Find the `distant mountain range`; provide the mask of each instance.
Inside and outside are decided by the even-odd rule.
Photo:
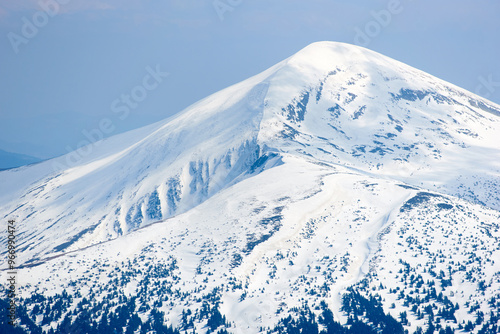
[[[32,156],[21,154],[9,152],[0,149],[0,170],[18,167],[42,161],[41,159]]]
[[[67,155],[24,168],[0,172],[0,214],[3,220],[16,219],[19,226],[17,257],[20,281],[20,330],[32,333],[305,333],[499,333],[500,312],[500,106],[435,77],[367,49],[342,43],[322,42],[311,45],[260,74],[203,99],[169,119],[88,146],[84,157]],[[7,234],[1,234],[0,268],[6,268]]]

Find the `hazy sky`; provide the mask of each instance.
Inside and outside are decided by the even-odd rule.
[[[349,1],[345,0],[143,0],[0,0],[0,149],[33,155],[44,158],[67,153],[102,125],[107,129],[106,137],[160,120],[180,111],[203,97],[260,72],[291,55],[312,42],[327,40],[363,45],[500,103],[500,1],[430,0]],[[113,130],[101,122],[104,118],[111,121]],[[124,95],[135,96],[127,101]]]

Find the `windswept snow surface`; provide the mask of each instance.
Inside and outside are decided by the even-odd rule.
[[[165,121],[96,143],[87,148],[91,153],[74,161],[65,156],[32,166],[0,172],[0,213],[3,220],[15,218],[18,223],[18,252],[20,289],[24,297],[36,292],[51,296],[64,290],[81,296],[70,309],[96,285],[110,301],[117,299],[110,287],[119,286],[126,296],[140,295],[138,311],[146,319],[151,307],[164,311],[169,324],[182,327],[182,312],[198,310],[207,294],[217,295],[221,311],[233,326],[227,330],[234,333],[257,333],[260,327],[271,327],[305,301],[313,308],[325,300],[338,322],[348,321],[341,309],[341,296],[350,287],[382,296],[384,310],[396,318],[402,312],[409,314],[405,329],[412,331],[429,323],[412,308],[416,301],[405,297],[424,295],[433,289],[441,298],[419,302],[418,306],[458,304],[454,322],[443,317],[443,323],[455,328],[469,320],[474,322],[481,311],[487,321],[491,311],[500,309],[490,298],[500,298],[500,254],[500,107],[460,88],[368,49],[339,43],[323,42],[311,45],[263,73],[214,94]],[[163,264],[171,269],[166,275],[147,275]],[[155,286],[168,286],[168,298],[158,306],[164,296]],[[196,322],[192,325],[202,332],[206,322]],[[0,245],[6,250],[6,237],[0,236]],[[5,268],[5,250],[0,260]]]

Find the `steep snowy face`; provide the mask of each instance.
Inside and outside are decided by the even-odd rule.
[[[259,137],[264,142],[283,151],[297,153],[319,161],[346,166],[468,199],[496,209],[500,209],[500,197],[498,193],[500,186],[500,107],[460,88],[399,62],[366,49],[338,43],[323,42],[310,45],[286,61],[286,65],[271,78],[266,101],[266,107]]]
[[[197,103],[173,118],[99,142],[85,149],[92,152],[75,163],[66,156],[33,166],[0,173],[1,194],[0,209],[3,218],[14,217],[23,224],[21,246],[26,249],[19,254],[23,261],[40,257],[47,253],[55,253],[77,249],[122,235],[156,221],[162,220],[193,208],[226,186],[264,167],[279,164],[279,157],[263,157],[257,138],[263,110],[264,99],[268,86],[265,82],[266,73],[215,94]]]
[[[500,151],[496,141],[500,132],[500,107],[429,75],[364,48],[338,43],[323,42],[310,45],[295,55],[258,75],[219,92],[197,103],[170,119],[96,143],[91,149],[92,153],[75,164],[67,165],[67,156],[34,166],[0,173],[0,210],[5,218],[14,216],[24,224],[21,258],[26,261],[52,253],[66,252],[111,239],[150,224],[190,210],[221,190],[268,168],[281,164],[283,154],[292,154],[316,163],[345,166],[361,172],[378,175],[465,198],[496,209],[500,209]]]

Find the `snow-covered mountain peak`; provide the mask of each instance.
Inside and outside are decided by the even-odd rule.
[[[323,41],[310,44],[286,60],[287,65],[293,66],[300,69],[301,68],[309,72],[317,72],[322,73],[332,71],[337,65],[348,66],[355,65],[366,69],[380,67],[392,62],[393,64],[397,62],[380,54],[365,48],[349,44],[337,42]]]
[[[149,224],[189,211],[218,192],[262,171],[282,163],[284,155],[293,155],[312,162],[345,167],[369,175],[375,174],[412,185],[466,198],[493,208],[500,208],[498,193],[500,170],[500,159],[497,141],[500,107],[432,76],[365,48],[335,42],[319,42],[308,46],[289,58],[261,73],[201,100],[173,117],[141,129],[113,137],[92,145],[90,154],[68,164],[68,155],[31,167],[0,173],[0,180],[5,194],[11,194],[11,198],[4,196],[0,204],[4,217],[16,216],[31,230],[24,242],[30,250],[23,253],[25,260],[79,248],[112,239]],[[34,242],[41,236],[50,242]]]
[[[74,153],[32,166],[0,172],[0,213],[3,220],[17,219],[17,265],[23,284],[19,287],[21,323],[30,332],[53,329],[60,333],[123,332],[194,333],[331,333],[405,333],[468,331],[497,334],[500,315],[500,269],[499,264],[500,212],[500,107],[430,75],[372,51],[343,43],[322,42],[313,44],[258,75],[213,94],[164,121],[98,142],[86,148],[88,154],[74,158]],[[0,235],[0,247],[7,249],[7,234]],[[2,253],[0,263],[5,269],[6,253]],[[177,328],[178,332],[164,327],[165,322]]]

